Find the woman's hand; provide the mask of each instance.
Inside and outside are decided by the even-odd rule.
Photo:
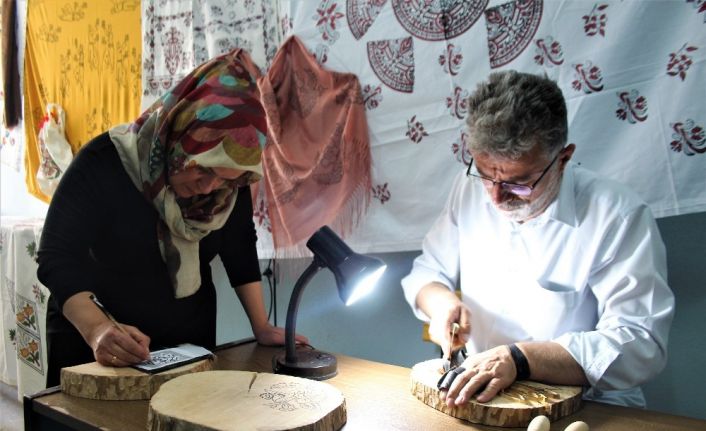
[[[149,350],[150,338],[133,326],[127,325],[120,325],[126,331],[122,331],[110,321],[106,321],[97,325],[93,329],[88,335],[89,339],[86,340],[92,349],[97,362],[106,366],[120,367],[138,363],[150,358]]]
[[[64,304],[62,310],[64,315],[76,328],[93,351],[96,362],[108,366],[125,366],[141,362],[150,358],[149,351],[150,338],[135,327],[127,325],[120,325],[124,332],[113,323],[93,302],[90,298],[91,292],[83,291],[70,297]]]
[[[268,323],[257,328],[253,327],[253,331],[258,343],[262,345],[270,346],[285,345],[285,329],[280,327],[276,327]],[[308,344],[308,338],[302,335],[295,334],[295,342],[297,343]]]
[[[285,329],[280,327],[275,327],[269,323],[262,298],[262,284],[258,281],[245,284],[236,288],[236,292],[248,316],[253,332],[259,344],[268,346],[285,345]],[[295,342],[308,344],[308,339],[304,336],[295,334]]]

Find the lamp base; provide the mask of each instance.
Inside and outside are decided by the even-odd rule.
[[[293,363],[286,360],[286,353],[284,352],[273,357],[273,369],[276,374],[283,374],[315,380],[325,380],[333,377],[337,375],[337,361],[335,356],[331,354],[313,349],[304,349],[296,350],[296,359]]]

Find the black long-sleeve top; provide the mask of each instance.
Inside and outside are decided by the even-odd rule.
[[[188,342],[211,348],[215,345],[216,325],[216,294],[209,263],[218,254],[222,260],[231,285],[237,286],[261,279],[256,249],[256,234],[252,217],[252,203],[248,186],[241,188],[232,214],[221,229],[210,232],[199,244],[201,287],[194,295],[177,300],[159,249],[157,234],[158,213],[137,189],[128,176],[108,135],[104,133],[91,141],[80,151],[64,175],[52,199],[42,232],[38,254],[38,278],[51,292],[47,317],[47,331],[49,350],[49,384],[58,384],[58,368],[95,360],[76,329],[60,312],[66,299],[81,291],[93,291],[119,322],[135,326],[151,338],[151,349]],[[80,356],[73,351],[83,346]]]

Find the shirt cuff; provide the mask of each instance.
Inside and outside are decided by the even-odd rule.
[[[601,381],[608,367],[619,357],[620,353],[609,340],[596,333],[567,333],[553,340],[553,341],[565,348],[583,369],[587,379],[592,387],[596,387],[601,388]]]

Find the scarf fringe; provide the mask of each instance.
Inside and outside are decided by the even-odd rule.
[[[344,241],[353,234],[368,209],[371,199],[371,184],[369,177],[360,182],[355,188],[339,213],[333,219],[321,226],[327,225],[339,235]],[[297,243],[289,246],[280,246],[274,245],[274,254],[275,258],[287,259],[305,257],[310,257],[313,255],[306,246],[306,242],[314,235],[315,231]]]

